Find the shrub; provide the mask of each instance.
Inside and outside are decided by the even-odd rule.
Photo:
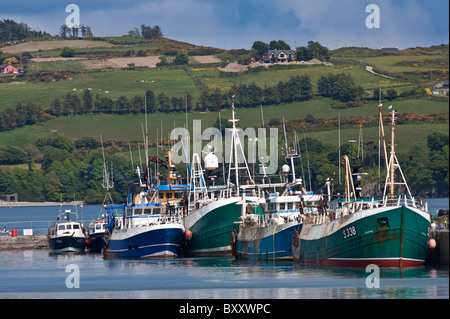
[[[74,57],[75,55],[75,50],[72,48],[68,47],[64,47],[61,53],[61,56],[64,57]]]

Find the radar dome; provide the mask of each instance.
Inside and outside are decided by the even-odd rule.
[[[205,169],[208,170],[214,170],[218,168],[218,160],[217,156],[213,153],[210,153],[206,155],[204,159],[205,165]]]
[[[288,174],[290,170],[290,167],[286,164],[285,163],[282,167],[282,173],[284,174]]]

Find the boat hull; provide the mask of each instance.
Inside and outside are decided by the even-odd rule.
[[[412,207],[400,206],[399,207],[370,209],[357,212],[321,225],[305,224],[297,241],[294,238],[293,255],[296,261],[321,265],[344,266],[359,266],[364,267],[370,264],[375,264],[380,267],[398,267],[419,266],[424,264],[428,247],[428,235],[430,224],[429,214]]]
[[[242,197],[231,197],[233,198],[220,199],[196,210],[184,218],[184,224],[186,228],[192,232],[192,238],[188,241],[187,248],[187,254],[191,256],[232,256],[232,234],[242,214],[242,204],[238,202],[242,201]],[[258,200],[256,199],[247,199],[247,203]]]
[[[66,236],[60,236],[58,237],[54,237],[49,239],[49,244],[50,248],[53,253],[63,253],[72,252],[79,253],[84,252],[86,245],[86,237]]]
[[[242,259],[285,259],[292,260],[292,238],[295,232],[300,233],[302,226],[302,224],[297,221],[294,221],[279,225],[276,224],[265,227],[241,227],[239,231],[237,240],[236,257]]]
[[[101,250],[105,247],[105,243],[104,238],[105,234],[103,231],[102,233],[98,233],[90,234],[89,237],[88,245],[87,246],[90,252],[101,252]]]
[[[187,254],[191,256],[232,256],[231,238],[231,234],[233,230],[234,223],[238,221],[241,214],[241,209],[235,204],[242,198],[234,198],[220,199],[196,210],[184,218],[184,226],[191,231],[192,237],[187,244]]]
[[[184,239],[184,229],[182,225],[176,224],[162,224],[154,225],[144,226],[114,230],[110,237],[105,253],[105,257],[132,258],[164,258],[177,257],[182,256]]]

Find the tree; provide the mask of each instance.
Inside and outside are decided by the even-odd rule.
[[[83,102],[84,111],[87,112],[87,113],[92,111],[93,107],[93,100],[91,92],[89,90],[85,90],[84,89],[82,98]]]
[[[131,104],[131,113],[136,114],[140,113],[144,108],[145,106],[144,99],[141,95],[137,95],[132,99]]]
[[[62,24],[64,25],[61,25],[60,30],[60,35],[63,39],[67,39],[67,33],[69,29],[66,24]]]
[[[297,57],[297,61],[308,61],[312,59],[312,55],[310,51],[309,51],[307,47],[303,46],[301,47],[297,47],[296,50]]]
[[[162,31],[160,27],[156,25],[153,27],[147,26],[144,24],[143,24],[139,27],[141,27],[141,35],[146,39],[157,39],[163,37],[163,35]]]
[[[57,98],[51,102],[51,105],[48,111],[50,114],[57,117],[61,115],[62,113],[62,106],[60,100]]]
[[[82,104],[80,99],[75,93],[69,92],[68,92],[64,98],[63,107],[63,115],[72,115],[81,113],[82,109]]]
[[[20,63],[19,62],[16,57],[12,57],[5,59],[3,62],[3,64],[11,64],[15,66],[16,66]]]
[[[156,112],[157,108],[155,96],[154,92],[150,90],[146,90],[145,95],[145,100],[147,111],[148,113],[152,113]]]
[[[60,200],[63,185],[62,185],[60,180],[56,173],[53,171],[51,171],[44,175],[44,194],[46,201],[49,201],[56,202]]]
[[[75,145],[73,141],[67,136],[61,133],[58,133],[56,136],[54,141],[53,142],[53,146],[56,148],[70,152],[73,150]]]
[[[449,135],[441,132],[435,132],[433,133],[427,137],[427,146],[433,154],[434,152],[442,153],[444,149],[444,147],[449,145]]]
[[[185,53],[181,52],[177,52],[175,56],[175,58],[173,62],[174,65],[184,65],[188,64],[189,60],[189,58]]]
[[[290,50],[291,48],[285,41],[281,40],[277,41],[273,40],[269,43],[269,50]]]
[[[346,75],[343,73],[339,74],[329,74],[326,76],[321,76],[318,81],[318,93],[325,97],[330,97],[338,100],[344,102],[360,99],[364,91],[362,87],[356,86],[354,81],[351,75]]]
[[[309,41],[307,46],[298,47],[296,48],[297,56],[297,60],[300,61],[302,60],[307,61],[312,59],[315,58],[322,61],[329,61],[330,57],[329,51],[327,47],[322,46],[319,42]]]
[[[193,96],[188,92],[186,92],[185,95],[184,106],[187,110],[185,111],[189,112],[191,111],[192,107]]]
[[[121,96],[116,100],[115,104],[116,110],[119,114],[129,114],[130,112],[131,106],[129,101],[127,97],[125,96]]]
[[[267,53],[269,49],[269,45],[267,43],[260,41],[255,41],[253,44],[251,49],[252,55],[255,59],[255,60],[259,60]]]
[[[63,57],[74,57],[75,55],[75,50],[72,48],[68,47],[64,47],[60,55]]]
[[[309,41],[307,47],[312,57],[322,61],[329,61],[330,57],[329,51],[327,47],[322,46],[319,42]]]
[[[396,99],[398,96],[398,92],[394,89],[389,89],[388,91],[387,89],[386,96],[387,100],[391,101]]]
[[[169,97],[167,96],[166,96],[163,92],[158,95],[159,108],[161,112],[169,113],[171,110],[171,106]]]
[[[96,149],[98,148],[100,144],[99,143],[95,138],[91,137],[87,137],[85,136],[75,142],[75,147],[78,149],[84,149],[82,148],[89,149]]]
[[[33,102],[29,102],[26,107],[26,116],[27,116],[25,125],[32,125],[36,123],[40,120],[41,120],[42,114],[43,113],[42,110],[41,106],[36,104]]]

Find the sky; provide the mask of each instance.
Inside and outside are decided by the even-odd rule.
[[[142,24],[160,26],[165,37],[189,43],[226,49],[250,49],[254,41],[283,40],[293,48],[306,45],[309,40],[317,41],[331,49],[349,46],[376,48],[385,47],[398,47],[402,49],[419,46],[428,46],[449,43],[449,0],[277,0],[99,0],[16,0],[3,2],[0,6],[0,20],[9,19],[27,23],[30,27],[53,34],[57,34],[69,15],[65,10],[67,5],[76,4],[80,10],[80,23],[91,27],[95,36],[113,36],[122,35]],[[365,10],[371,3],[379,7],[379,20],[372,19],[375,12]],[[368,28],[366,21],[369,17],[371,22],[379,21],[379,28]]]

